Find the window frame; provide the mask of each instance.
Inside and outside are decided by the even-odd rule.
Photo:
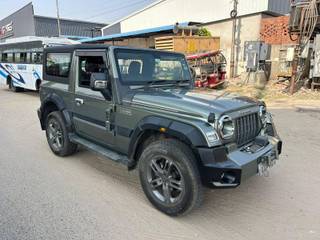
[[[47,76],[55,77],[60,78],[65,78],[63,79],[69,78],[71,70],[71,67],[72,57],[71,53],[67,52],[50,52],[46,54],[45,65],[45,72]],[[65,55],[69,55],[69,59],[68,68],[67,74],[63,75],[62,74],[56,75],[49,72],[48,71],[48,58],[50,54],[55,55],[53,54],[60,55],[58,54]]]
[[[57,51],[47,51],[50,49],[44,49],[43,56],[43,79],[49,81],[53,82],[58,83],[69,85],[70,83],[70,78],[72,75],[72,71],[70,68],[69,77],[65,78],[63,77],[59,77],[48,75],[46,74],[47,62],[47,54],[52,53],[57,53]],[[71,56],[71,65],[69,66],[72,66],[73,58],[73,50],[59,50],[59,53],[69,53]]]
[[[138,52],[145,53],[153,53],[158,51],[150,50],[146,50],[132,49],[120,48],[116,48],[118,49],[114,49],[114,56],[116,67],[117,72],[119,79],[122,85],[129,86],[138,86],[145,85],[148,83],[145,81],[128,82],[123,80],[122,75],[120,70],[120,66],[118,60],[117,54],[120,52],[134,53]],[[168,55],[173,55],[179,57],[181,57],[186,60],[185,61],[185,62],[188,67],[188,63],[186,59],[184,54],[173,52],[164,52]],[[174,79],[173,81],[170,80],[169,79],[167,84],[171,84],[175,83]],[[192,81],[192,77],[190,72],[189,70],[190,83],[190,85]]]
[[[78,58],[77,65],[77,73],[78,71],[77,78],[77,86],[80,88],[85,88],[90,89],[90,83],[89,86],[80,84],[80,75],[81,65],[80,65],[81,63],[80,58],[91,57],[101,57],[105,65],[106,70],[107,68],[107,64],[106,60],[103,55],[87,55],[85,56],[81,55],[76,57]]]
[[[102,93],[98,91],[94,91],[90,88],[82,87],[79,86],[80,68],[80,63],[79,58],[82,57],[86,57],[90,56],[94,57],[95,56],[99,56],[103,57],[103,59],[106,65],[106,68],[108,72],[110,78],[110,72],[108,59],[108,55],[106,51],[97,49],[98,50],[92,49],[91,49],[87,51],[83,50],[77,50],[75,53],[75,69],[76,71],[74,83],[73,83],[75,88],[74,89],[75,94],[82,95],[95,98],[99,100],[108,101],[110,100],[106,100]],[[113,93],[111,93],[112,97],[113,99]]]

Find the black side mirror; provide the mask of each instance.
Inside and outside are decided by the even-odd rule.
[[[109,84],[108,74],[106,73],[92,73],[91,75],[90,82],[90,86],[91,90],[96,91],[102,91],[107,89]]]

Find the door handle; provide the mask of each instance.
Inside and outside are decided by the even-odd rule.
[[[84,104],[84,100],[79,98],[76,98],[75,101],[77,106],[80,106]]]

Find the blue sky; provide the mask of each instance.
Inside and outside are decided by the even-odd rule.
[[[111,23],[116,20],[133,12],[155,1],[156,0],[59,0],[60,6],[60,17],[65,18],[78,19],[106,23]],[[29,0],[0,0],[0,19],[2,19],[25,5],[31,1]],[[39,15],[50,16],[56,16],[55,0],[33,0],[34,10],[35,8],[35,14]]]

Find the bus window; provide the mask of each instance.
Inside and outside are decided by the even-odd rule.
[[[31,62],[37,64],[42,64],[42,53],[32,53],[32,58]]]
[[[31,53],[26,53],[26,63],[32,63],[32,62],[31,55],[32,57]]]
[[[20,63],[20,58],[21,60],[20,56],[20,53],[16,53],[15,56],[15,61],[16,63]]]
[[[7,56],[7,62],[12,63],[14,63],[14,53],[8,53]]]
[[[27,62],[27,53],[20,53],[20,54],[16,54],[16,58],[17,56],[18,55],[19,55],[19,59],[20,60],[16,59],[15,58],[16,62],[25,63]]]
[[[8,60],[8,54],[6,53],[2,53],[2,62],[7,62]]]

